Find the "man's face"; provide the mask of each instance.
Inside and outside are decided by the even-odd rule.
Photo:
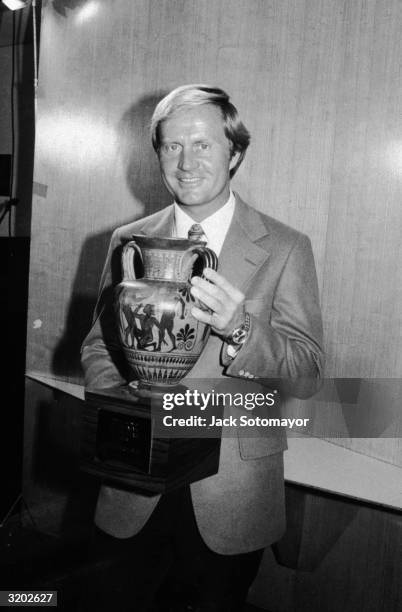
[[[201,221],[224,205],[229,198],[230,190],[230,169],[235,163],[238,156],[231,156],[230,144],[224,132],[223,118],[219,109],[209,104],[178,111],[161,124],[160,131],[160,140],[159,159],[162,177],[167,188],[177,201],[195,221]]]

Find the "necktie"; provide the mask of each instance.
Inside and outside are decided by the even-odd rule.
[[[194,223],[190,228],[188,232],[188,239],[194,241],[203,241],[207,242],[206,236],[201,225],[197,223]]]

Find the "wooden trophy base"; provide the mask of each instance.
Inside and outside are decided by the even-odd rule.
[[[81,458],[81,467],[83,471],[101,479],[106,483],[139,492],[150,496],[168,492],[179,487],[215,474],[218,470],[221,438],[182,438],[174,437],[158,437],[155,415],[155,394],[151,391],[143,393],[127,386],[104,389],[94,389],[85,391],[84,430]],[[167,391],[174,392],[175,388]]]

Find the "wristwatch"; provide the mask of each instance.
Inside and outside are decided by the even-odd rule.
[[[250,316],[248,312],[243,312],[243,321],[240,325],[235,327],[231,333],[224,339],[227,344],[227,354],[232,360],[236,356],[245,342],[247,338],[250,328]]]

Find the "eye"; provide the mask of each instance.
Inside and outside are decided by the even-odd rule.
[[[167,154],[173,154],[179,151],[180,145],[177,143],[173,143],[164,143],[162,146],[162,151]]]
[[[195,148],[196,150],[204,152],[209,150],[210,148],[210,147],[209,143],[205,142],[198,142],[195,144]]]

